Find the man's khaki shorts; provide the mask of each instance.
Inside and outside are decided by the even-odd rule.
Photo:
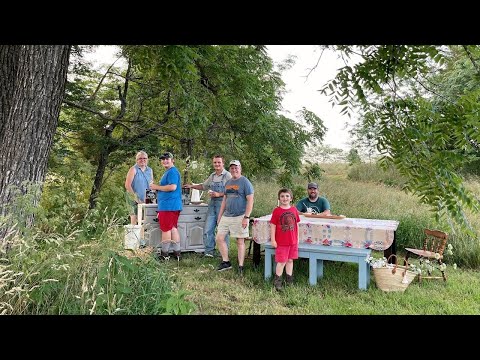
[[[243,214],[235,217],[230,217],[222,216],[218,225],[217,230],[217,234],[225,234],[229,233],[231,237],[240,238],[245,238],[249,236],[249,229],[248,222],[245,228],[242,227],[242,223],[244,216]]]

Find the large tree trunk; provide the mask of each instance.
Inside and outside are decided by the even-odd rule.
[[[24,193],[26,189],[24,181],[39,183],[44,181],[49,154],[56,129],[61,105],[64,95],[69,59],[70,45],[0,45],[0,215],[6,215],[9,211],[7,206],[12,200],[13,193],[10,186],[16,186]],[[3,237],[0,230],[0,240]]]

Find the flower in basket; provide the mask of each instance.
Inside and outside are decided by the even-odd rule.
[[[376,258],[372,256],[366,257],[365,261],[372,267],[377,287],[383,291],[404,291],[417,275],[416,267],[413,267],[409,265],[405,266],[399,266],[395,255],[392,254],[388,259],[386,257]],[[394,256],[395,264],[389,263],[389,259]]]
[[[369,263],[372,268],[393,268],[395,265],[388,262],[386,257],[378,258],[376,258],[372,256],[365,258],[365,262]],[[413,264],[409,264],[409,270],[417,274],[421,274],[421,269]]]
[[[369,263],[372,268],[378,268],[389,267],[393,267],[393,264],[388,264],[387,262],[387,258],[385,257],[380,258],[376,258],[372,256],[365,258],[365,260],[368,264]]]

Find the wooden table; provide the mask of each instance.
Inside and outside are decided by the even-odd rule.
[[[335,246],[377,250],[383,250],[387,259],[390,254],[396,254],[395,235],[399,222],[395,220],[365,219],[361,218],[347,218],[339,220],[314,218],[306,217],[301,215],[299,226],[299,244],[303,243],[321,246]],[[270,224],[271,214],[254,219],[252,228],[253,238],[259,250],[261,244],[265,244],[270,241]],[[257,260],[254,255],[254,262],[257,266],[261,260],[259,256]]]

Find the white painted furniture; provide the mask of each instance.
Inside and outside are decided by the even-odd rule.
[[[200,252],[204,251],[203,235],[208,209],[208,205],[204,204],[198,205],[184,205],[178,221],[178,229],[180,236],[180,246],[182,252],[191,251]],[[147,246],[159,247],[161,240],[161,230],[160,232],[157,216],[157,204],[139,204],[138,209],[138,224],[142,226],[142,237],[145,241]]]

